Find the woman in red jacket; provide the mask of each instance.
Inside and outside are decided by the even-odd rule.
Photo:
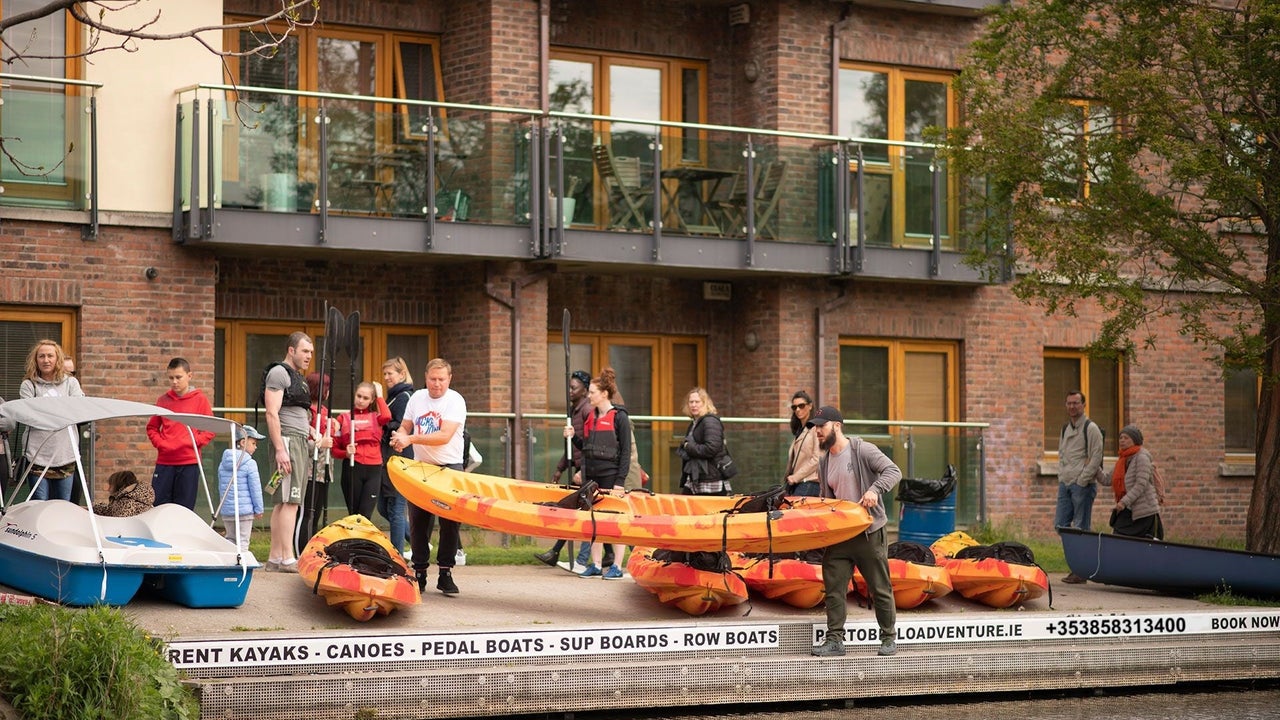
[[[383,437],[383,426],[392,421],[391,413],[382,395],[382,386],[369,382],[364,382],[357,386],[354,396],[354,410],[340,415],[338,433],[334,440],[333,455],[343,461],[342,486],[348,512],[371,518],[377,504],[382,474],[381,442]]]

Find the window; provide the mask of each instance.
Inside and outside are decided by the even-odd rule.
[[[556,111],[616,116],[640,120],[663,120],[696,123],[705,122],[706,88],[706,65],[700,62],[654,57],[607,55],[553,49],[550,64],[550,107]],[[598,123],[590,121],[568,121],[562,126],[565,137],[565,173],[566,195],[575,199],[573,222],[591,224],[608,220],[607,194],[595,186],[592,147],[597,144],[609,145],[615,157],[639,158],[644,172],[652,172],[652,142],[656,127],[639,123]],[[700,131],[689,129],[663,130],[664,164],[705,164],[707,150]]]
[[[0,44],[0,72],[47,80],[7,79],[3,81],[4,104],[0,106],[0,135],[6,138],[7,153],[0,155],[0,183],[4,187],[0,199],[27,205],[83,208],[83,191],[87,170],[87,124],[83,120],[89,99],[75,87],[61,84],[57,80],[78,78],[80,61],[74,57],[79,46],[79,27],[64,10],[52,14],[6,29]],[[0,0],[0,16],[7,18],[43,7],[47,0]],[[15,52],[24,55],[21,60],[14,60]]]
[[[571,370],[583,369],[594,377],[606,365],[616,371],[619,391],[630,415],[680,415],[689,389],[706,384],[705,342],[702,338],[674,336],[619,335],[572,333],[570,343]],[[657,492],[678,492],[681,461],[673,454],[678,444],[676,434],[682,438],[684,427],[674,428],[672,423],[635,422],[638,457],[641,465],[653,478],[649,488]],[[547,395],[549,411],[557,414],[565,411],[566,384],[562,335],[548,336],[547,357],[548,379]],[[562,454],[563,441],[557,432],[551,440],[560,444],[547,451],[542,459],[534,458],[531,467],[553,469]],[[549,478],[550,470],[541,475]]]
[[[281,360],[285,354],[288,335],[300,329],[312,336],[315,344],[315,355],[309,372],[317,372],[324,352],[326,356],[326,370],[332,369],[335,389],[333,407],[341,410],[350,406],[351,358],[344,351],[333,356],[332,347],[325,353],[324,325],[243,321],[217,321],[215,336],[215,359],[214,406],[254,408],[262,378],[262,370],[270,363]],[[405,359],[416,387],[420,387],[425,366],[437,346],[434,329],[361,323],[360,335],[363,348],[354,375],[356,383],[367,380],[382,382],[381,364],[390,357],[400,356]]]
[[[1251,368],[1243,367],[1228,367],[1224,374],[1224,451],[1229,454],[1252,454],[1256,452],[1256,430],[1257,414],[1261,383],[1257,372]]]
[[[1067,393],[1078,390],[1084,392],[1086,401],[1085,413],[1104,433],[1104,452],[1111,457],[1118,454],[1118,430],[1125,425],[1122,409],[1121,363],[1114,360],[1091,358],[1084,353],[1066,350],[1046,350],[1044,360],[1044,446],[1046,452],[1057,453],[1062,426],[1066,421],[1065,401]]]
[[[958,419],[956,348],[955,343],[883,339],[845,339],[840,342],[840,364],[839,406],[846,420],[874,420],[952,422]],[[941,477],[947,464],[955,464],[958,449],[953,432],[937,428],[915,428],[910,432],[915,447],[914,468],[918,477]],[[845,432],[874,440],[903,468],[907,467],[906,458],[896,451],[902,444],[890,440],[903,432],[902,426],[848,424]]]
[[[1100,139],[1114,131],[1115,121],[1107,107],[1086,101],[1074,101],[1063,106],[1061,113],[1052,120],[1047,130],[1050,155],[1046,159],[1042,192],[1045,198],[1062,201],[1080,201],[1089,197],[1091,187],[1106,180],[1108,172],[1106,164],[1101,156],[1107,144]]]
[[[309,211],[313,206],[319,174],[320,133],[313,122],[322,104],[328,119],[326,145],[329,153],[328,194],[331,210],[370,212],[392,202],[378,193],[388,193],[396,165],[420,152],[429,110],[420,106],[394,106],[357,100],[300,98],[263,92],[240,92],[237,109],[224,113],[223,142],[223,205],[282,211]],[[270,56],[254,55],[227,58],[228,75],[237,85],[361,96],[439,101],[443,99],[438,47],[434,38],[397,33],[326,25],[298,28]],[[229,50],[247,49],[262,42],[266,30],[260,27],[227,32],[224,40]],[[420,191],[409,204],[421,206]],[[229,22],[252,22],[252,18],[231,18]]]
[[[76,317],[73,309],[60,310],[34,309],[17,306],[0,306],[0,397],[11,400],[19,398],[19,386],[24,377],[27,356],[36,342],[42,339],[52,339],[59,342],[70,357],[75,357]]]
[[[930,141],[925,132],[932,127],[943,131],[955,124],[955,104],[950,85],[952,75],[904,69],[846,64],[840,68],[837,115],[837,135],[858,139],[921,143]],[[933,240],[933,167],[940,162],[932,149],[868,142],[862,146],[864,181],[862,220],[868,245],[893,246],[928,246]],[[953,235],[955,204],[951,197],[951,182],[944,170],[940,185],[943,247],[954,247]],[[850,198],[856,209],[857,197]]]

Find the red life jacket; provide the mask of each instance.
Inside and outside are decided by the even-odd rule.
[[[618,459],[619,449],[619,443],[617,429],[617,408],[613,407],[603,415],[593,412],[584,424],[584,433],[583,452],[584,456],[593,460],[600,460],[609,461]]]

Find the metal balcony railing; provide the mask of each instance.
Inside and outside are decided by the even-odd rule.
[[[942,251],[960,251],[966,194],[978,186],[956,182],[934,145],[759,129],[379,97],[201,84],[180,90],[174,208],[176,229],[187,211],[185,238],[208,237],[218,208],[319,215],[318,244],[325,244],[329,215],[416,219],[425,225],[426,250],[431,250],[437,222],[461,221],[529,228],[537,235],[529,255],[551,259],[563,254],[567,230],[611,231],[651,236],[652,260],[660,262],[663,236],[699,236],[742,241],[749,268],[759,241],[837,246],[835,272],[857,272],[867,246],[931,250],[934,276]]]

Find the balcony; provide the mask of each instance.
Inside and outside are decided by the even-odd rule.
[[[307,254],[351,251],[418,254],[440,259],[536,260],[579,268],[608,266],[627,271],[730,276],[748,274],[860,277],[976,284],[983,278],[962,263],[963,193],[933,146],[766,130],[492,107],[202,84],[179,92],[174,219],[174,241],[208,244],[216,249],[251,246]]]
[[[102,84],[76,80],[0,73],[0,133],[5,139],[4,152],[0,154],[0,207],[23,207],[90,212],[84,233],[86,238],[96,238],[98,223],[97,191],[96,91]]]

